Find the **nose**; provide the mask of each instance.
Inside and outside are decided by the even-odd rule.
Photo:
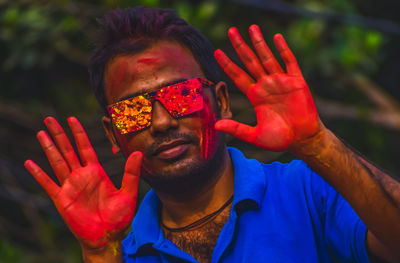
[[[151,133],[155,134],[160,133],[162,133],[168,131],[169,129],[173,129],[177,128],[179,124],[178,120],[173,117],[169,113],[160,102],[156,100],[156,101],[153,102],[152,115],[152,122],[150,128]]]

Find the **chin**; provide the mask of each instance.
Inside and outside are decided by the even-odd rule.
[[[172,161],[161,169],[157,169],[159,166],[154,169],[142,169],[142,177],[154,190],[174,195],[178,195],[186,192],[196,192],[196,190],[201,190],[203,186],[207,186],[208,185],[217,179],[221,168],[223,167],[224,153],[226,149],[224,143],[218,145],[211,158],[205,159],[199,154],[193,157],[188,157],[181,160]]]

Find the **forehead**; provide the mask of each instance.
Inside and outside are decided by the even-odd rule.
[[[116,57],[108,63],[105,72],[105,76],[104,80],[106,97],[109,104],[116,102],[121,98],[137,92],[146,92],[154,90],[158,87],[163,86],[178,79],[189,79],[197,77],[204,77],[203,73],[200,67],[190,51],[186,48],[175,42],[165,41],[161,41],[156,43],[149,48],[137,54],[131,55],[121,55]]]

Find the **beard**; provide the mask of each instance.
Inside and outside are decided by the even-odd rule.
[[[176,197],[184,197],[193,196],[208,188],[207,186],[213,185],[218,179],[224,166],[226,155],[225,135],[217,131],[216,135],[216,140],[213,153],[208,158],[204,158],[202,153],[191,158],[185,159],[181,161],[177,160],[171,160],[171,164],[173,168],[155,172],[148,169],[142,169],[142,178],[157,192]],[[185,134],[176,134],[165,138],[164,138],[156,143],[157,145],[165,141],[169,141],[177,138],[184,137],[189,140],[195,145],[199,145],[199,140],[197,136],[192,136]]]

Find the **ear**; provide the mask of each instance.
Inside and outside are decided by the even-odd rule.
[[[220,112],[221,119],[230,119],[232,118],[232,114],[230,110],[229,97],[227,85],[225,82],[221,81],[216,84],[215,88],[216,100],[218,104]]]
[[[106,116],[103,116],[102,119],[103,126],[105,130],[107,136],[112,146],[112,150],[114,154],[118,153],[121,151],[114,132],[112,123],[110,118]]]

